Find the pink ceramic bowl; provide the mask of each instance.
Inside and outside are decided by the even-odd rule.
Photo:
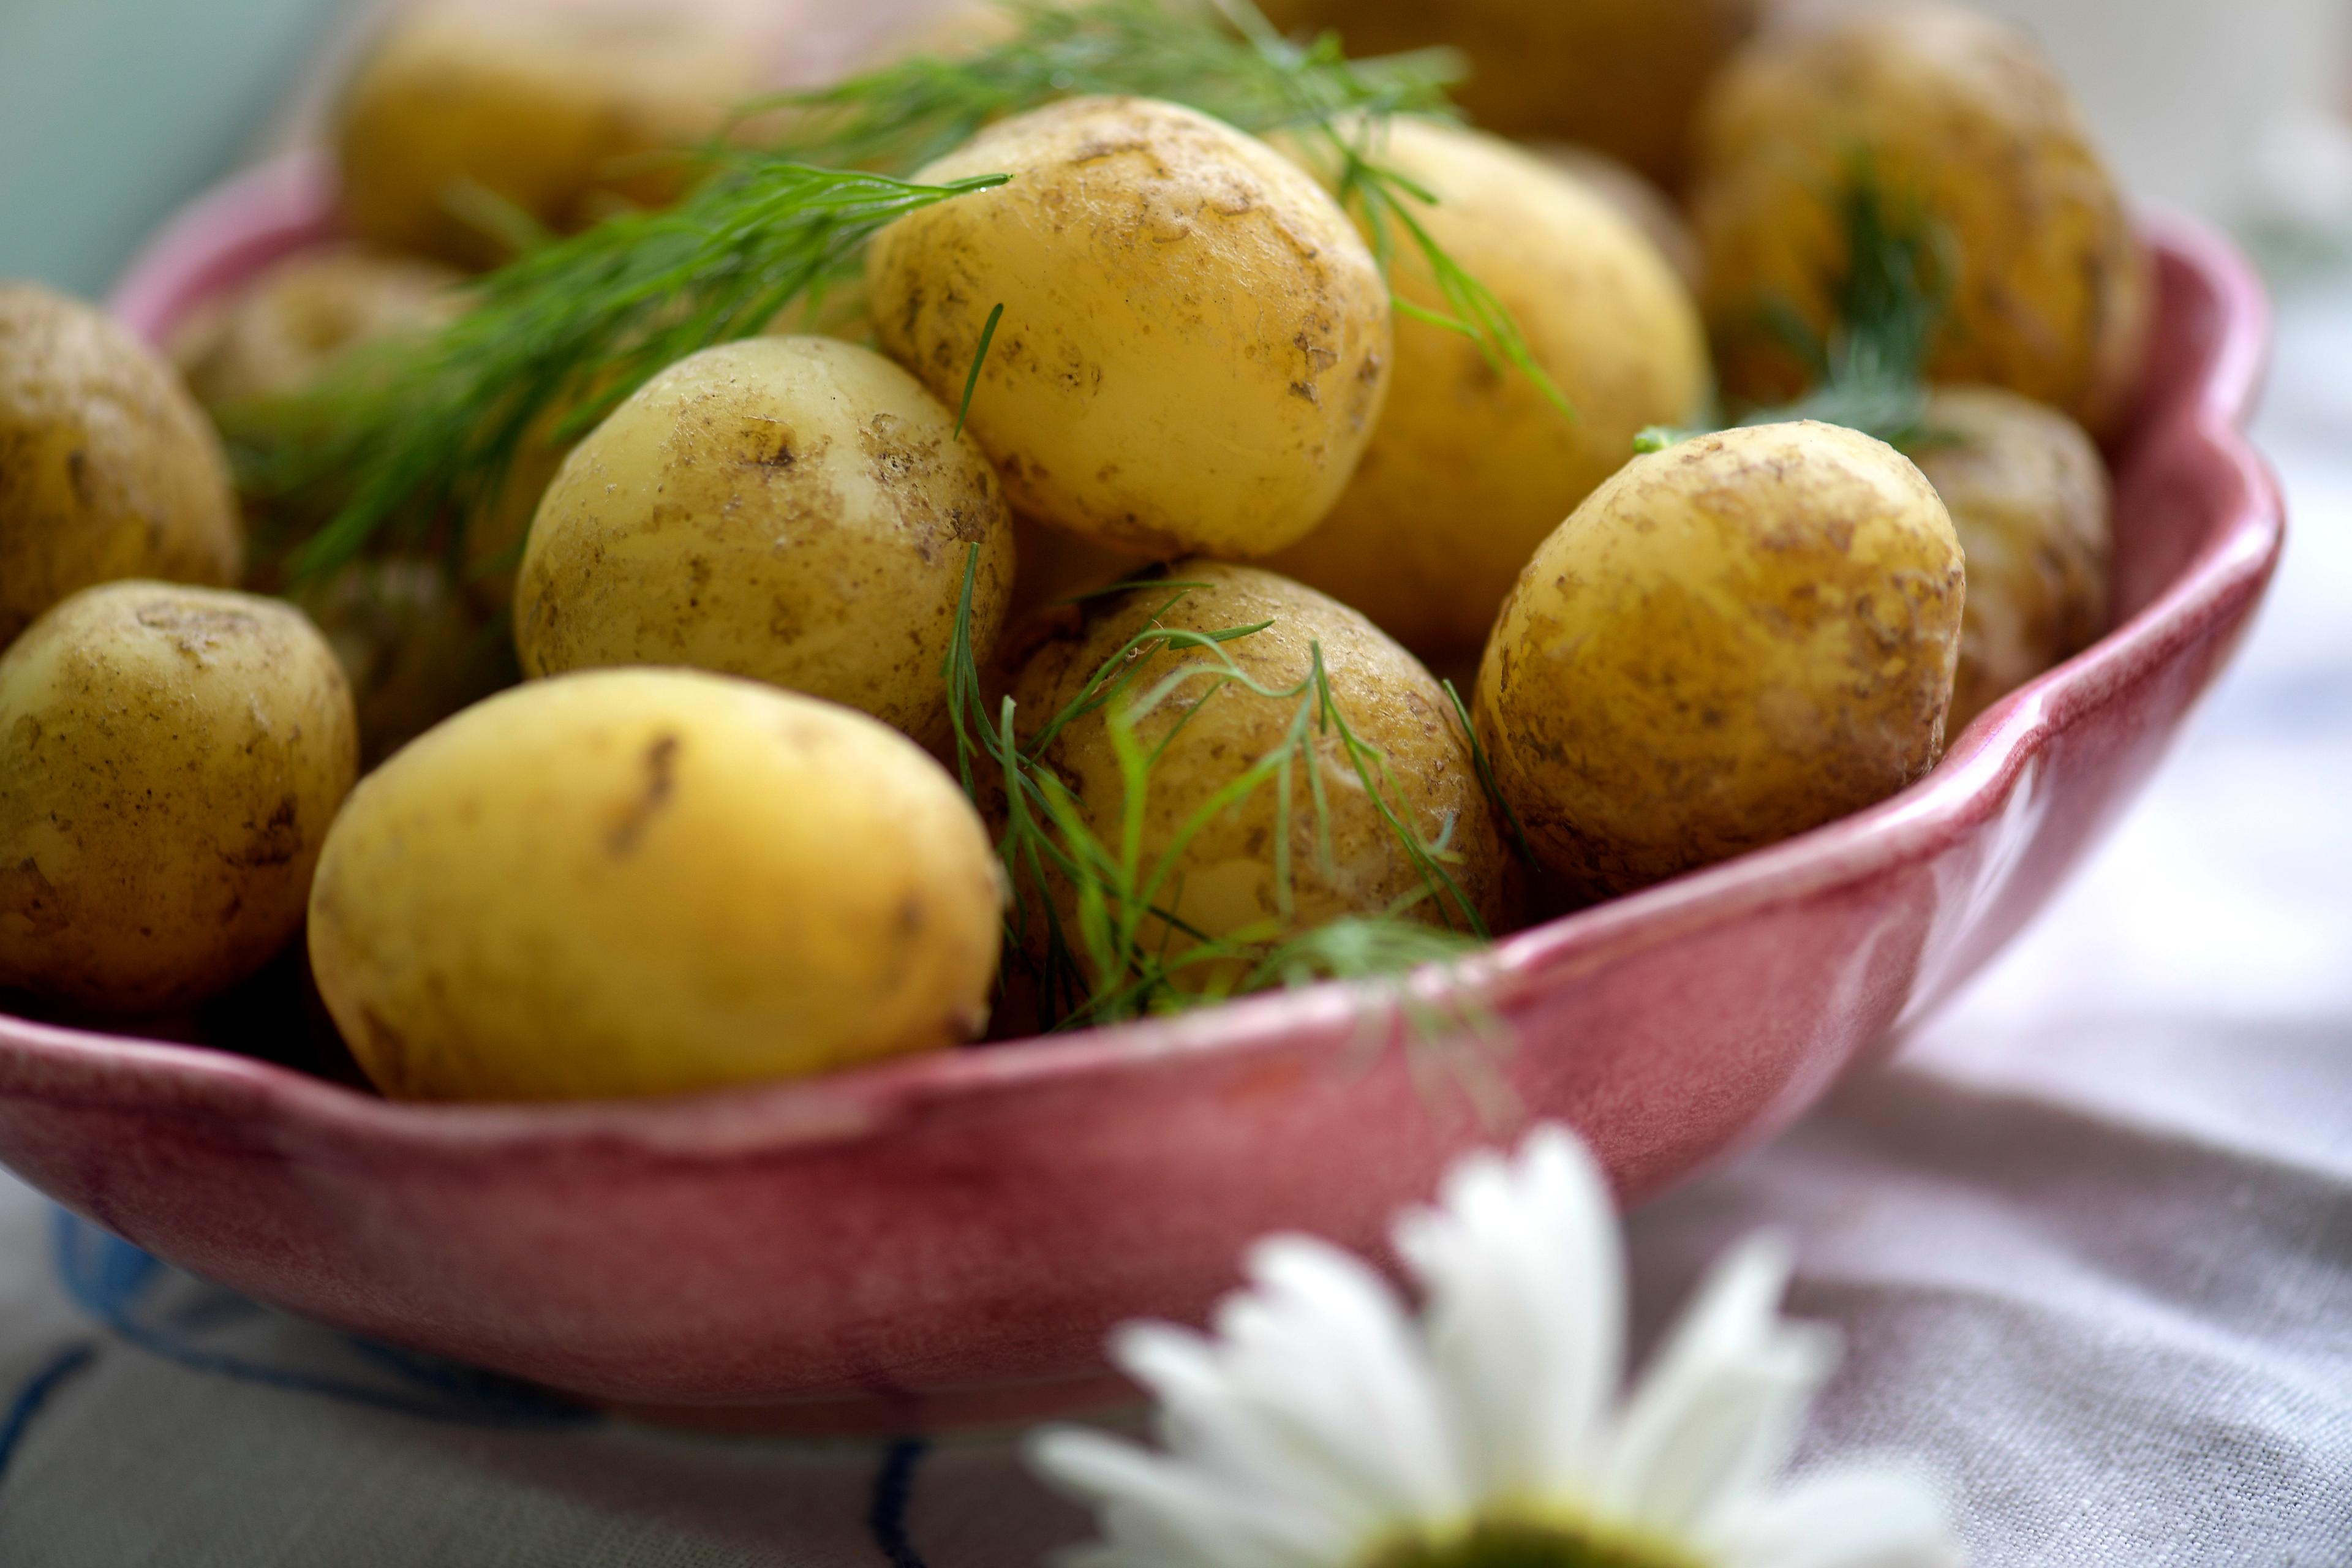
[[[1198,1320],[1254,1236],[1292,1226],[1372,1248],[1395,1207],[1425,1196],[1446,1159],[1491,1134],[1374,1000],[1330,987],[1255,1000],[1190,1018],[903,1061],[820,1081],[662,1102],[476,1108],[397,1104],[229,1052],[0,1019],[0,1160],[64,1204],[158,1255],[294,1311],[617,1404],[836,1428],[1029,1414],[1108,1391],[1098,1352],[1107,1327],[1139,1313]],[[2267,310],[2256,282],[2224,243],[2181,222],[2159,222],[2160,323],[2137,426],[2118,445],[2117,626],[2101,643],[1984,715],[1927,781],[1876,808],[1766,851],[1518,935],[1495,952],[1482,1001],[1517,1042],[1497,1068],[1525,1116],[1564,1118],[1591,1138],[1629,1201],[1780,1129],[1899,1026],[1934,1007],[2025,923],[2126,805],[2245,629],[2283,545],[2280,497],[2241,431],[2264,361]],[[241,180],[173,225],[123,286],[116,309],[153,337],[205,297],[330,231],[331,194],[315,168],[296,163]]]

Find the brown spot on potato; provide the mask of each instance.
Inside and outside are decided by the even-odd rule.
[[[644,779],[639,791],[606,840],[607,852],[614,858],[626,858],[637,848],[650,823],[668,803],[675,790],[675,762],[682,742],[677,733],[666,731],[656,736],[643,753]]]

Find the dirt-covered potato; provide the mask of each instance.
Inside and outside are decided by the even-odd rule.
[[[1618,893],[1780,839],[1883,799],[1926,773],[1939,754],[1961,633],[1962,555],[1945,508],[1918,469],[1890,447],[1843,427],[1803,422],[1707,435],[1636,459],[1593,494],[1537,552],[1503,609],[1479,673],[1477,722],[1500,787],[1546,865],[1590,893]]]
[[[1709,387],[1706,345],[1695,302],[1655,246],[1610,203],[1527,152],[1472,130],[1402,119],[1391,124],[1382,159],[1439,198],[1419,216],[1429,234],[1509,310],[1535,356],[1575,411],[1565,416],[1531,377],[1491,363],[1481,345],[1457,331],[1407,318],[1395,325],[1395,365],[1385,411],[1352,480],[1321,526],[1267,563],[1350,605],[1423,657],[1438,660],[1480,649],[1504,597],[1535,548],[1601,481],[1622,466],[1644,426],[1694,423]],[[1394,261],[1391,279],[1401,298],[1440,314],[1450,310],[1425,262],[1409,250]]]
[[[992,648],[1013,579],[1012,525],[994,473],[969,435],[956,436],[953,415],[901,368],[870,351],[835,339],[758,338],[708,349],[664,370],[575,447],[543,499],[525,552],[515,604],[515,642],[525,673],[537,677],[593,666],[671,663],[747,676],[859,708],[932,745],[946,739],[942,675],[971,544],[980,546],[971,624],[980,658]]]
[[[571,1099],[656,1095],[814,1072],[966,1040],[983,1028],[1001,937],[1000,871],[982,822],[952,780],[910,742],[862,714],[758,684],[685,669],[597,671],[529,684],[479,704],[421,737],[361,784],[329,837],[310,907],[310,950],[321,994],[363,1070],[389,1096],[441,1100]]]
[[[387,557],[357,561],[322,582],[302,584],[290,595],[326,637],[352,686],[357,716],[362,769],[370,770],[408,741],[461,709],[520,679],[505,628],[473,606],[440,560]]]
[[[1966,557],[1966,612],[1948,734],[1956,735],[1996,700],[2084,648],[2103,633],[2107,618],[2111,536],[2109,480],[2097,449],[2081,427],[2056,411],[1996,388],[1948,387],[1934,394],[1923,426],[1930,433],[1915,459],[1945,502]]]
[[[1452,92],[1477,124],[1505,136],[1560,138],[1598,148],[1670,184],[1683,173],[1691,119],[1706,83],[1756,21],[1761,0],[1268,0],[1262,9],[1286,32],[1337,29],[1352,58],[1438,46],[1458,48],[1466,57],[1471,75]]]
[[[0,984],[99,1012],[127,1014],[173,1009],[219,992],[257,970],[299,931],[319,849],[356,773],[356,745],[351,694],[331,648],[297,610],[277,599],[135,579],[87,589],[52,608],[0,657]]]
[[[243,548],[241,525],[218,439],[173,373],[145,347],[93,308],[35,285],[0,282],[0,647],[50,606],[89,584],[139,576],[224,586],[237,580]]]
[[[621,205],[659,205],[676,197],[688,165],[670,155],[718,134],[733,107],[760,89],[767,59],[731,15],[707,1],[572,0],[567,4],[431,0],[401,14],[345,86],[334,132],[345,216],[352,233],[368,243],[473,268],[507,260],[511,249],[467,206],[468,194],[486,192],[540,225],[560,231],[576,228]]]
[[[193,394],[208,408],[301,391],[352,349],[406,331],[428,328],[447,320],[460,306],[460,273],[429,261],[342,246],[299,254],[272,268],[235,297],[201,310],[173,338],[171,351]]]
[[[1790,306],[1818,331],[1829,322],[1831,288],[1846,268],[1838,195],[1858,175],[1874,179],[1898,210],[1913,205],[1946,231],[1954,269],[1950,313],[1929,370],[1935,380],[2000,384],[2061,409],[2100,435],[2126,415],[2138,375],[2151,299],[2148,265],[2126,206],[2066,88],[2023,34],[1976,12],[1931,0],[1916,0],[1764,40],[1742,57],[1712,90],[1704,114],[1693,209],[1708,260],[1707,310],[1727,395],[1772,405],[1800,391],[1806,374],[1767,313]]]
[[[1425,846],[1447,846],[1447,873],[1493,931],[1510,924],[1517,882],[1503,837],[1480,784],[1466,737],[1444,692],[1412,656],[1351,609],[1266,570],[1192,559],[1157,569],[1161,584],[1089,601],[1054,618],[1011,687],[1024,735],[1034,733],[1080,695],[1105,663],[1148,625],[1206,633],[1270,622],[1265,629],[1222,647],[1257,684],[1280,691],[1307,680],[1319,643],[1335,704],[1357,737],[1385,752],[1403,798],[1386,794]],[[1306,930],[1348,915],[1376,916],[1425,893],[1429,884],[1402,837],[1387,823],[1334,731],[1318,731],[1308,742],[1328,803],[1328,840],[1320,840],[1309,777],[1302,762],[1291,787],[1287,846],[1295,905],[1286,920],[1279,897],[1279,787],[1267,781],[1234,807],[1213,815],[1179,854],[1164,901],[1175,914],[1211,937]],[[1305,698],[1267,698],[1201,675],[1140,721],[1136,734],[1154,748],[1183,720],[1152,772],[1142,826],[1142,864],[1156,865],[1213,796],[1284,745]],[[1077,795],[1090,832],[1115,845],[1126,795],[1105,713],[1099,710],[1066,727],[1043,754],[1047,767]],[[1198,650],[1162,647],[1150,656],[1129,695],[1137,696],[1181,666],[1207,662]],[[1414,918],[1462,926],[1463,912],[1441,893],[1412,906]]]
[[[1391,334],[1387,288],[1369,251],[1332,198],[1269,147],[1192,110],[1145,100],[1083,98],[1002,121],[917,176],[932,182],[1004,172],[1011,184],[913,212],[879,233],[868,250],[867,289],[881,345],[950,405],[960,401],[991,309],[1004,306],[970,411],[971,426],[1001,469],[1011,503],[1024,514],[1107,544],[1161,553],[1197,550],[1229,557],[1264,556],[1306,534],[1335,501],[1368,441],[1387,384]]]

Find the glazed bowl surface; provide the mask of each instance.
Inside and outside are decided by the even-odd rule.
[[[2263,365],[2269,319],[2258,283],[2227,245],[2186,222],[2153,220],[2161,311],[2137,422],[2110,453],[2117,481],[2116,622],[2099,644],[1987,711],[1923,783],[1874,808],[1776,847],[1511,937],[1477,970],[1459,1029],[1406,1028],[1392,1000],[1332,986],[1261,998],[1189,1017],[911,1059],[812,1082],[656,1102],[482,1107],[404,1104],[234,1051],[0,1018],[0,1161],[65,1205],[161,1257],[296,1312],[613,1405],[808,1429],[877,1428],[1030,1415],[1114,1391],[1099,1356],[1105,1330],[1136,1315],[1200,1321],[1254,1237],[1298,1228],[1374,1252],[1394,1209],[1426,1197],[1448,1158],[1503,1130],[1473,1106],[1506,1098],[1508,1120],[1564,1119],[1591,1141],[1628,1203],[1772,1133],[1976,971],[2040,909],[2144,783],[2245,630],[2281,552],[2284,521],[2273,481],[2242,434]],[[162,234],[114,299],[120,315],[151,339],[268,262],[332,236],[332,194],[319,166],[299,160],[259,170],[200,203]]]

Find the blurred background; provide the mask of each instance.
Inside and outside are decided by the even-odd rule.
[[[383,0],[0,0],[0,276],[32,277],[89,295],[107,289],[142,237],[178,203],[257,152],[302,134],[356,47],[384,9]],[[2290,245],[2295,252],[2352,231],[2352,0],[1990,0],[1987,5],[2033,28],[2074,82],[2127,184],[2144,201],[2181,207]],[[816,76],[842,62],[856,42],[921,9],[926,0],[878,0],[845,6],[817,0],[740,0],[778,43],[780,70]],[[1854,0],[1774,0],[1785,9],[1813,13],[1853,5]],[[486,11],[526,0],[467,0]]]

